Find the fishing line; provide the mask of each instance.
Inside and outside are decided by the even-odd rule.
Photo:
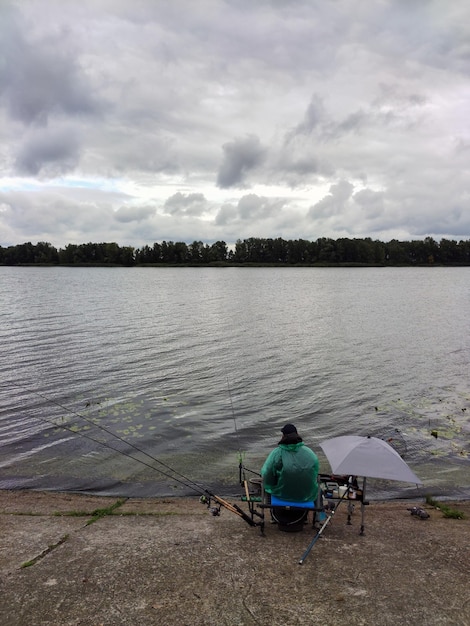
[[[169,470],[173,474],[170,474],[132,455],[117,449],[110,445],[81,432],[77,432],[71,428],[63,424],[58,424],[44,418],[35,417],[35,419],[45,422],[58,428],[62,428],[71,432],[77,434],[103,446],[121,454],[146,466],[158,472],[169,479],[179,483],[201,495],[201,502],[210,506],[212,498],[219,506],[219,508],[211,508],[212,515],[218,515],[222,506],[240,517],[251,526],[256,526],[261,525],[255,521],[244,511],[237,504],[232,504],[211,492],[208,488],[203,487],[191,479],[172,468],[168,465],[118,435],[112,431],[57,401],[44,395],[39,392],[30,390],[23,386],[15,383],[3,383],[3,386],[10,385],[42,398],[48,402],[56,405],[70,414],[75,415],[132,448],[151,459],[154,462]]]
[[[232,396],[228,373],[226,373],[227,386],[231,409],[235,432],[238,450],[239,477],[239,483],[242,484],[243,482],[244,472],[243,455],[241,451],[240,440],[237,425],[235,413]]]
[[[240,439],[236,418],[233,401],[230,384],[228,374],[226,373],[227,386],[231,409],[237,443],[238,451],[239,473],[239,481],[241,485],[245,482],[244,477],[246,471],[259,477],[262,475],[260,473],[245,467],[244,462],[244,455],[241,450]]]
[[[87,439],[113,451],[121,454],[126,457],[136,461],[147,467],[152,469],[158,472],[164,476],[189,488],[195,489],[194,487],[180,480],[175,476],[155,467],[141,459],[112,446],[109,444],[84,433],[75,431],[73,427],[69,427],[63,424],[58,424],[50,420],[44,418],[37,417],[33,418],[49,424],[57,428],[61,428]],[[204,489],[200,488],[200,493],[204,493]],[[136,448],[139,452],[146,453]],[[171,467],[169,471],[174,471]],[[80,418],[83,417],[78,414]]]
[[[47,419],[34,416],[34,418],[54,426],[57,428],[62,428],[71,432],[79,435],[114,451],[122,454],[127,457],[137,461],[146,466],[177,482],[202,494],[208,493],[208,491],[186,476],[180,473],[142,449],[118,435],[109,429],[97,423],[91,419],[51,398],[39,392],[30,390],[20,385],[13,383],[3,383],[4,386],[9,385],[13,386],[38,396],[50,403],[59,407],[68,413],[76,416],[95,427],[112,436],[126,445],[134,449],[141,454],[146,456],[171,472],[170,474],[140,459],[114,447],[104,442],[94,438],[84,433],[76,431],[66,425],[57,423]]]
[[[239,458],[241,461],[241,454],[240,439],[237,424],[234,407],[230,384],[228,374],[226,374],[227,385],[229,398],[230,402],[232,416],[234,424],[235,433],[237,442]]]

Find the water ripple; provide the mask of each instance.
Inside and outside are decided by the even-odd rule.
[[[242,448],[250,465],[258,468],[279,436],[279,427],[287,421],[294,421],[327,467],[318,445],[324,439],[344,434],[371,434],[396,440],[404,457],[433,492],[460,493],[467,488],[470,395],[468,385],[470,343],[466,312],[470,305],[469,268],[321,269],[291,268],[170,269],[0,268],[2,299],[0,303],[0,378],[1,484],[133,494],[172,493],[183,488],[122,453],[124,445],[112,432],[197,480],[228,485],[236,482],[236,452]],[[60,429],[65,419],[78,435],[73,436]],[[402,493],[401,486],[392,486],[387,496]],[[100,440],[118,450],[100,449]],[[91,435],[99,443],[84,439],[82,435]]]

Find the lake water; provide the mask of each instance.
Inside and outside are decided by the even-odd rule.
[[[56,489],[129,496],[178,495],[193,493],[186,479],[227,494],[238,493],[238,451],[243,453],[246,466],[256,471],[279,438],[282,424],[293,421],[306,442],[319,454],[322,471],[330,471],[319,442],[345,434],[373,435],[389,441],[425,484],[419,492],[411,485],[371,480],[372,498],[415,497],[418,492],[446,497],[470,496],[470,323],[470,268],[36,268],[0,267],[0,488]]]

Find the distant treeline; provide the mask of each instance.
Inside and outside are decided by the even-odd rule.
[[[191,243],[165,241],[137,248],[110,243],[67,244],[64,249],[58,249],[46,242],[39,242],[35,245],[30,242],[4,248],[0,245],[0,265],[119,265],[124,266],[147,265],[223,265],[227,264],[324,265],[356,264],[365,265],[470,265],[470,240],[458,241],[443,239],[439,242],[428,236],[425,240],[383,242],[369,238],[359,239],[342,238],[338,239],[320,238],[315,241],[295,240],[252,238],[237,241],[233,249],[228,249],[226,242],[218,241],[209,245],[198,240]]]

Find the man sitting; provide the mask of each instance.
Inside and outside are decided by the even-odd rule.
[[[319,463],[317,455],[308,447],[304,443],[302,439],[298,434],[295,425],[287,424],[281,430],[283,435],[276,448],[270,452],[261,470],[265,492],[286,501],[295,502],[315,502],[318,494],[318,481]]]

